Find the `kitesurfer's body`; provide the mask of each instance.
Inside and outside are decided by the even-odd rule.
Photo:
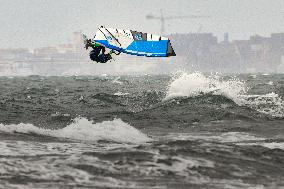
[[[85,47],[87,50],[90,47],[94,48],[93,49],[90,53],[90,59],[99,63],[105,63],[110,60],[112,59],[111,54],[111,52],[106,54],[105,53],[105,47],[95,42],[91,42],[93,41],[90,39],[88,39],[86,44]]]

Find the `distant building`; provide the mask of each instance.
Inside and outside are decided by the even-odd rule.
[[[14,61],[21,60],[27,60],[31,58],[32,58],[32,53],[27,49],[23,48],[20,48],[16,49],[0,49],[0,60],[16,60]]]
[[[229,33],[224,33],[224,43],[229,43]]]
[[[56,47],[42,47],[44,48],[39,48],[34,50],[34,54],[35,58],[39,59],[50,60],[56,58],[58,55],[58,51]]]

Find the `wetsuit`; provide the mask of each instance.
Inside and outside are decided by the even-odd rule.
[[[97,44],[93,45],[95,44],[88,43],[86,46],[86,50],[88,47],[92,47],[93,49],[90,53],[90,59],[97,62],[101,63],[105,63],[109,60],[112,59],[111,55],[109,54],[105,54],[105,47]]]
[[[102,63],[106,63],[107,61],[111,59],[111,55],[109,54],[105,54],[105,47],[101,46],[94,46],[92,51],[90,53],[90,59],[94,61]],[[101,52],[102,50],[102,54]]]

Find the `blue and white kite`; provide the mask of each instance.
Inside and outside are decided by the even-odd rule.
[[[139,56],[154,57],[167,57],[176,55],[172,47],[169,38],[163,37],[156,35],[129,30],[116,29],[110,28],[100,27],[96,33],[96,34],[92,40],[90,40],[92,44],[96,43],[115,52],[122,53]],[[88,40],[85,35],[84,37],[83,35],[86,45]]]

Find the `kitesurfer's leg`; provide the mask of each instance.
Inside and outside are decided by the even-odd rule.
[[[112,59],[111,55],[109,54],[102,54],[98,56],[99,62],[101,63],[105,63],[111,59]]]
[[[90,59],[94,61],[99,62],[100,60],[98,56],[98,54],[96,50],[92,50],[89,55],[90,55]]]

